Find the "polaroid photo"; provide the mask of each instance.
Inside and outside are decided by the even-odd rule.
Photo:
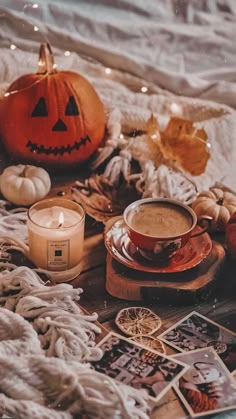
[[[232,376],[220,358],[212,347],[199,349],[186,353],[176,354],[172,358],[180,360],[188,365],[189,369],[182,375],[177,384],[174,385],[175,391],[192,417],[199,417],[228,410],[236,409],[236,383]]]
[[[188,367],[180,361],[174,359],[151,349],[150,350],[115,333],[110,333],[101,341],[97,344],[105,352],[100,361],[91,362],[91,367],[97,371],[106,375],[128,386],[138,389],[145,389],[150,399],[155,402],[161,398],[181,376],[185,372]]]
[[[220,357],[230,372],[233,372],[236,368],[236,334],[220,325],[210,320],[204,316],[194,311],[188,315],[157,337],[162,340],[162,341],[181,352],[187,352],[207,347],[213,347]]]

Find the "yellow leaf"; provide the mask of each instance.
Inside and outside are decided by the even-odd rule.
[[[146,123],[146,130],[147,134],[154,142],[158,142],[160,139],[160,127],[156,117],[152,114],[151,115],[151,116]]]
[[[207,135],[204,129],[197,129],[197,128],[193,126],[193,121],[192,121],[178,117],[171,117],[167,126],[163,132],[163,135],[167,137],[178,137],[181,135],[186,134],[191,136],[195,136],[205,141],[207,140]]]
[[[183,169],[196,176],[204,173],[210,154],[207,145],[207,135],[204,129],[198,129],[194,127],[192,121],[181,119],[183,118],[173,117],[170,120],[166,128],[161,135],[161,150],[165,158],[169,159],[175,162],[177,166],[181,166]]]

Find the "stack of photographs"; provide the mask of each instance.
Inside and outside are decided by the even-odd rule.
[[[236,409],[236,383],[235,379],[236,365],[236,334],[202,315],[193,311],[159,336],[161,340],[173,348],[183,353],[172,356],[188,365],[189,369],[182,376],[178,383],[174,388],[185,406],[192,417],[198,417],[227,410]]]
[[[115,333],[110,333],[98,344],[104,352],[102,359],[92,363],[91,367],[97,371],[136,389],[146,389],[151,402],[158,402],[171,387],[175,390],[191,417],[199,417],[223,411],[236,409],[236,334],[203,316],[196,312],[191,313],[157,337],[179,352],[169,356],[141,345]]]
[[[134,388],[139,389],[146,389],[150,397],[153,401],[157,401],[170,389],[173,384],[177,382],[184,372],[187,371],[187,366],[181,361],[146,348],[139,344],[114,333],[110,333],[98,344],[104,352],[102,359],[91,364],[95,370]]]

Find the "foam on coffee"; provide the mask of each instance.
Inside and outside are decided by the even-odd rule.
[[[145,235],[161,238],[178,236],[188,231],[192,227],[193,221],[191,214],[184,208],[178,205],[162,202],[151,202],[141,204],[135,208],[132,212],[130,212],[127,219],[128,223],[133,230]]]

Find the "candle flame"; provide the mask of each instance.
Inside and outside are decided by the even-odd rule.
[[[59,227],[62,227],[64,223],[64,215],[62,211],[61,211],[59,215]]]

